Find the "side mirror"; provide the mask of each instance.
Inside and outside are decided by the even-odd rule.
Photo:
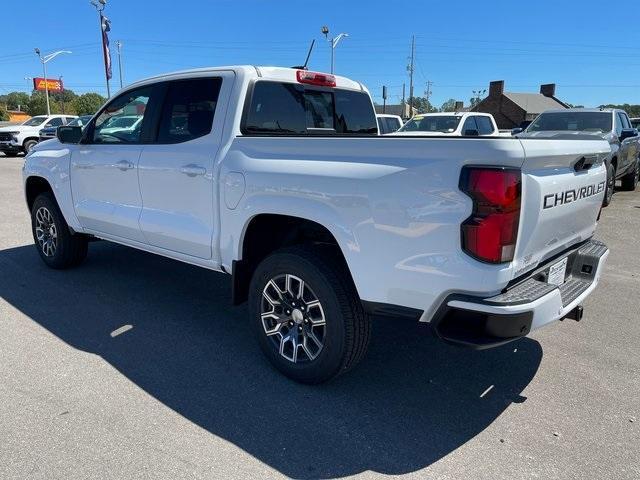
[[[464,131],[463,135],[466,136],[479,136],[479,134],[478,130],[474,129],[468,129]]]
[[[61,143],[66,143],[75,144],[79,143],[82,137],[82,128],[78,126],[59,126],[56,131],[56,135],[58,139]]]
[[[513,136],[523,132],[525,130],[522,128],[513,128],[511,131],[511,135]]]

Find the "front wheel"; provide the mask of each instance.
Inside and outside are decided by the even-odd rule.
[[[610,162],[607,166],[607,180],[605,195],[603,201],[603,207],[607,207],[611,202],[614,193],[615,185],[615,177],[616,173],[614,165]]]
[[[624,190],[629,191],[634,191],[638,184],[640,177],[640,162],[636,161],[634,169],[623,177],[622,177],[621,181],[621,185]]]
[[[38,141],[33,139],[28,139],[30,140],[26,140],[23,144],[23,150],[25,154],[25,155],[29,153],[34,146],[38,143]]]
[[[347,270],[336,258],[336,252],[319,250],[309,247],[292,247],[275,252],[260,263],[253,276],[250,287],[249,297],[251,320],[261,348],[269,360],[281,373],[298,382],[313,384],[324,382],[354,367],[365,354],[370,339],[370,319],[365,313]]]
[[[86,236],[79,234],[73,234],[69,228],[52,194],[48,193],[42,193],[34,201],[31,213],[32,221],[32,231],[35,244],[42,260],[50,267],[56,269],[62,269],[72,267],[81,263],[87,257],[88,243]]]

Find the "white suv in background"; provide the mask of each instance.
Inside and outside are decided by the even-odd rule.
[[[44,115],[40,116],[35,116],[18,125],[13,125],[0,128],[0,151],[5,153],[14,154],[22,152],[26,154],[30,151],[32,147],[38,143],[39,139],[39,131],[44,128],[61,126],[67,124],[77,117],[73,115]]]
[[[391,135],[430,136],[501,136],[492,114],[472,112],[443,112],[441,113],[432,113],[415,115],[408,121],[396,132]]]

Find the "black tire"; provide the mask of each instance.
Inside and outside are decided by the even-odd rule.
[[[73,234],[69,228],[52,194],[47,192],[39,195],[35,200],[31,211],[32,231],[34,242],[40,256],[47,266],[56,269],[65,269],[79,265],[86,257],[88,249],[88,242],[87,237],[81,234]],[[45,225],[53,225],[43,228],[42,219],[46,219]],[[53,233],[55,233],[55,248],[52,248],[53,242]],[[45,245],[50,238],[52,240],[49,244]]]
[[[614,165],[611,163],[607,163],[607,180],[605,194],[602,205],[606,207],[610,204],[614,193],[615,185],[615,179],[616,171]]]
[[[29,152],[38,142],[37,140],[33,139],[28,139],[24,141],[23,146],[23,150],[26,156]]]
[[[621,183],[622,189],[628,191],[635,191],[639,181],[640,177],[640,164],[637,160],[635,163],[635,168],[630,172],[623,177],[622,176]]]
[[[249,295],[249,306],[252,324],[262,350],[269,360],[281,373],[298,382],[309,384],[318,384],[329,380],[353,368],[365,355],[370,338],[370,319],[365,313],[358,295],[348,272],[333,248],[299,246],[279,250],[264,259],[258,266],[251,280]],[[302,305],[315,303],[307,299],[316,297],[321,307],[312,314],[312,305],[304,314],[304,320],[299,318],[294,323],[295,315],[285,316],[285,299],[281,296],[281,307],[270,307],[274,309],[281,308],[282,317],[291,321],[270,321],[279,324],[279,333],[269,336],[262,318],[265,306],[270,304],[262,294],[270,280],[280,278],[287,275],[301,279],[309,290],[302,295]],[[306,345],[309,323],[314,329],[312,315],[317,317],[319,311],[324,321],[321,334],[314,330],[316,337],[322,336],[323,344],[312,359],[307,353]],[[291,349],[297,351],[301,358],[293,360],[281,355],[283,339],[291,334],[303,341]],[[304,309],[298,301],[294,310]],[[312,341],[309,346],[317,346]]]

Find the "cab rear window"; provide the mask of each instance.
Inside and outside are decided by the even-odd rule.
[[[243,134],[291,135],[320,134],[366,134],[377,135],[377,128],[375,114],[369,96],[362,92],[337,89],[315,88],[296,84],[267,81],[258,81],[254,85],[249,104],[245,109],[242,128]]]

